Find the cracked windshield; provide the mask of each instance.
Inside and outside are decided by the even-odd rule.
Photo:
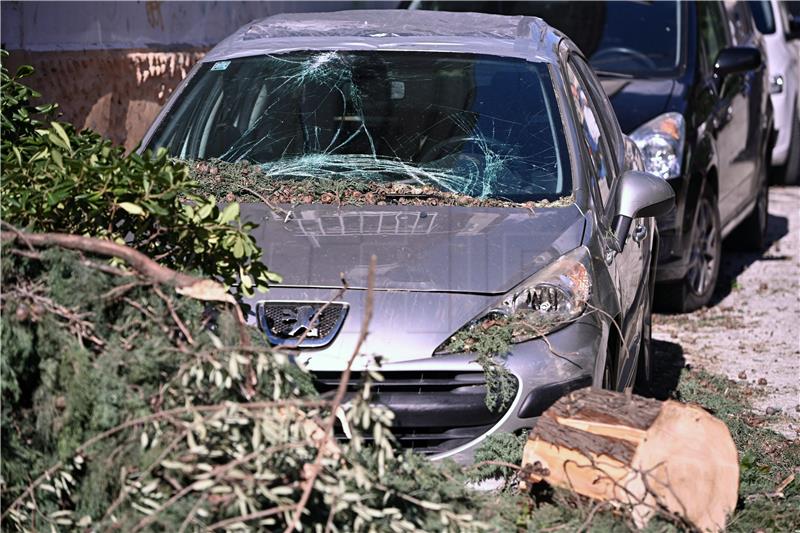
[[[304,52],[273,56],[258,56],[206,64],[200,69],[154,137],[151,148],[166,147],[173,157],[193,161],[219,160],[220,164],[246,164],[261,167],[261,182],[334,181],[357,190],[377,184],[402,196],[448,195],[516,202],[556,199],[570,194],[572,190],[562,128],[547,66],[521,60],[461,54],[332,52]]]

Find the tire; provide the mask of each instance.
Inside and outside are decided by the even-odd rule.
[[[719,273],[721,258],[721,229],[717,203],[712,193],[704,192],[699,201],[694,215],[690,241],[690,266],[684,278],[676,282],[659,284],[655,300],[661,308],[667,311],[682,313],[693,311],[708,304],[712,297]]]
[[[736,230],[734,238],[731,241],[737,249],[749,251],[760,252],[764,250],[767,246],[767,233],[769,200],[768,181],[764,178],[759,189],[755,205],[751,213],[740,225]]]
[[[790,147],[786,162],[782,170],[783,177],[782,182],[787,185],[796,185],[800,184],[800,116],[796,116],[793,122],[790,143]]]

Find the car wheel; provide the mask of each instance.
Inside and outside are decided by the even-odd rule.
[[[767,246],[767,239],[768,210],[769,198],[768,183],[766,179],[763,179],[756,199],[756,203],[751,214],[744,220],[736,231],[736,235],[731,241],[737,249],[760,252]]]
[[[681,281],[659,285],[656,300],[664,310],[676,312],[690,312],[707,304],[712,296],[719,272],[721,257],[721,246],[720,221],[715,199],[711,194],[705,193],[701,198],[696,209],[690,241],[690,264],[685,276]]]
[[[796,116],[793,122],[790,143],[790,147],[786,162],[783,169],[783,178],[782,182],[787,185],[797,185],[800,181],[800,116]]]

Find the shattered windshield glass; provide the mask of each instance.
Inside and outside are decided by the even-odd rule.
[[[562,197],[572,193],[569,167],[563,132],[547,66],[517,59],[461,54],[309,51],[226,60],[203,65],[157,130],[148,148],[166,147],[172,156],[187,160],[212,160],[259,165],[264,179],[298,180],[311,179],[408,183],[477,198],[501,198],[515,202]]]

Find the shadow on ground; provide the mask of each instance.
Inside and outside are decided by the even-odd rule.
[[[652,339],[653,360],[651,383],[644,389],[634,391],[638,394],[660,400],[665,400],[673,396],[673,392],[677,389],[681,373],[686,363],[681,345],[667,341]]]
[[[767,235],[767,245],[763,252],[754,252],[738,251],[735,246],[736,232],[730,235],[724,242],[721,266],[719,275],[713,296],[708,305],[710,307],[719,304],[731,291],[738,276],[754,263],[760,261],[787,261],[791,259],[790,255],[774,254],[767,254],[766,251],[777,241],[788,234],[788,218],[770,214],[768,218]]]
[[[662,340],[652,339],[653,358],[652,381],[645,390],[636,390],[637,394],[662,400],[669,399],[677,388],[682,370],[686,364],[683,348],[679,344]],[[715,291],[709,306],[716,306],[730,293],[737,279],[748,267],[759,261],[789,261],[791,256],[781,254],[778,250],[771,253],[738,251],[735,247],[735,231],[725,242],[722,258],[721,268]],[[788,218],[770,214],[768,219],[767,242],[766,250],[788,233]]]

